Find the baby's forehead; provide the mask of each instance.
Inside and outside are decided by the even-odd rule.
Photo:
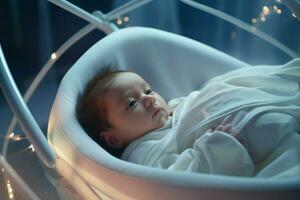
[[[137,87],[143,86],[142,87],[150,85],[141,77],[141,76],[135,73],[131,72],[124,72],[119,74],[115,77],[115,78],[111,86],[113,89],[113,87],[123,89],[127,89]]]
[[[150,87],[148,83],[140,76],[134,73],[128,72],[124,72],[115,77],[115,78],[113,82],[110,86],[107,91],[109,98],[116,98],[120,99],[125,98],[129,96],[131,96],[138,92],[138,91],[143,90],[147,87]]]

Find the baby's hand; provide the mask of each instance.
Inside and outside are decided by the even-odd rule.
[[[229,124],[225,124],[227,125],[219,125],[216,127],[214,127],[210,128],[207,132],[221,131],[226,133],[231,134],[231,132],[232,126]]]
[[[233,136],[235,138],[242,144],[244,143],[242,138],[239,132],[234,132],[236,131],[232,130],[232,128],[231,124],[227,123],[229,124],[223,125],[222,124],[217,126],[218,127],[213,127],[208,130],[207,132],[214,133],[212,132],[219,131],[224,132],[229,134]]]

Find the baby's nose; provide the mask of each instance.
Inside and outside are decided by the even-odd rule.
[[[144,95],[143,97],[143,101],[144,105],[148,107],[149,106],[150,106],[154,105],[155,101],[156,101],[154,96],[152,95]]]

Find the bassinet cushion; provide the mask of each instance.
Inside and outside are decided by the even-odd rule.
[[[162,31],[149,28],[135,27],[117,31],[99,41],[86,52],[81,57],[64,76],[57,93],[49,119],[48,134],[48,141],[55,151],[59,159],[64,161],[75,172],[69,173],[70,177],[79,175],[88,185],[96,191],[100,191],[117,199],[122,199],[126,196],[137,198],[143,196],[144,200],[153,191],[161,198],[173,196],[179,198],[187,194],[200,194],[203,188],[215,188],[224,189],[249,188],[249,183],[254,188],[258,186],[256,181],[249,181],[242,178],[237,179],[232,177],[226,178],[212,175],[188,174],[161,170],[137,165],[123,161],[112,156],[104,150],[85,133],[76,119],[75,110],[78,95],[82,93],[87,82],[104,66],[108,65],[119,68],[133,71],[141,75],[151,84],[154,89],[168,100],[172,98],[185,95],[199,87],[211,77],[242,67],[249,67],[249,65],[230,56],[198,42],[184,37]],[[69,171],[66,167],[58,165],[60,171]]]

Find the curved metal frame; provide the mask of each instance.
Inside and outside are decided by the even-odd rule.
[[[213,15],[222,19],[256,36],[269,43],[282,51],[292,58],[296,58],[300,56],[294,51],[289,48],[282,43],[272,37],[266,33],[260,30],[255,27],[240,20],[225,13],[212,8],[202,4],[196,2],[192,0],[179,0],[182,2],[195,8],[203,11]]]
[[[122,15],[127,13],[134,9],[138,8],[147,3],[151,2],[153,0],[133,0],[106,14],[97,11],[91,14],[65,0],[47,0],[52,3],[89,22],[90,24],[80,30],[72,36],[55,52],[56,56],[55,58],[50,58],[37,75],[22,98],[7,65],[0,44],[0,85],[7,101],[14,113],[14,117],[10,124],[6,134],[2,150],[3,156],[0,153],[1,159],[5,159],[9,142],[9,135],[15,127],[18,119],[19,122],[30,142],[37,149],[37,153],[44,165],[50,168],[54,168],[56,158],[41,130],[29,110],[25,103],[28,101],[40,83],[56,61],[65,51],[84,36],[96,28],[97,28],[107,34],[109,34],[119,29],[109,21],[111,21]],[[281,50],[291,57],[294,58],[299,56],[298,54],[267,34],[244,22],[236,18],[217,10],[191,0],[180,0],[181,2],[218,17],[243,29],[257,36]],[[297,17],[299,20],[300,12],[300,3],[296,0],[281,0]],[[12,176],[13,179],[20,183],[20,187],[25,191],[27,190],[22,181],[18,177]],[[29,191],[28,193],[34,198],[37,197]],[[11,167],[2,162],[2,164],[9,168]]]
[[[300,4],[299,0],[281,0],[287,7],[297,18],[300,22]]]
[[[68,40],[55,52],[56,58],[54,59],[50,58],[47,63],[43,66],[41,70],[37,75],[29,87],[24,96],[25,103],[29,100],[36,89],[47,73],[51,68],[58,58],[69,48],[75,43],[87,34],[96,28],[100,29],[102,31],[107,34],[109,34],[114,31],[119,30],[114,24],[107,22],[115,19],[120,16],[140,7],[145,4],[150,2],[153,0],[133,0],[125,4],[106,14],[102,14],[100,11],[96,11],[93,15],[78,7],[72,4],[65,0],[47,0],[54,4],[91,23],[76,33]],[[211,14],[237,26],[257,36],[281,50],[291,57],[294,58],[299,57],[296,52],[290,49],[280,42],[267,34],[244,22],[236,18],[224,13],[217,10],[191,0],[179,0],[182,2],[195,8]],[[9,142],[9,135],[15,127],[17,122],[16,117],[14,117],[10,124],[5,137],[2,149],[2,155],[6,158],[8,144]]]

